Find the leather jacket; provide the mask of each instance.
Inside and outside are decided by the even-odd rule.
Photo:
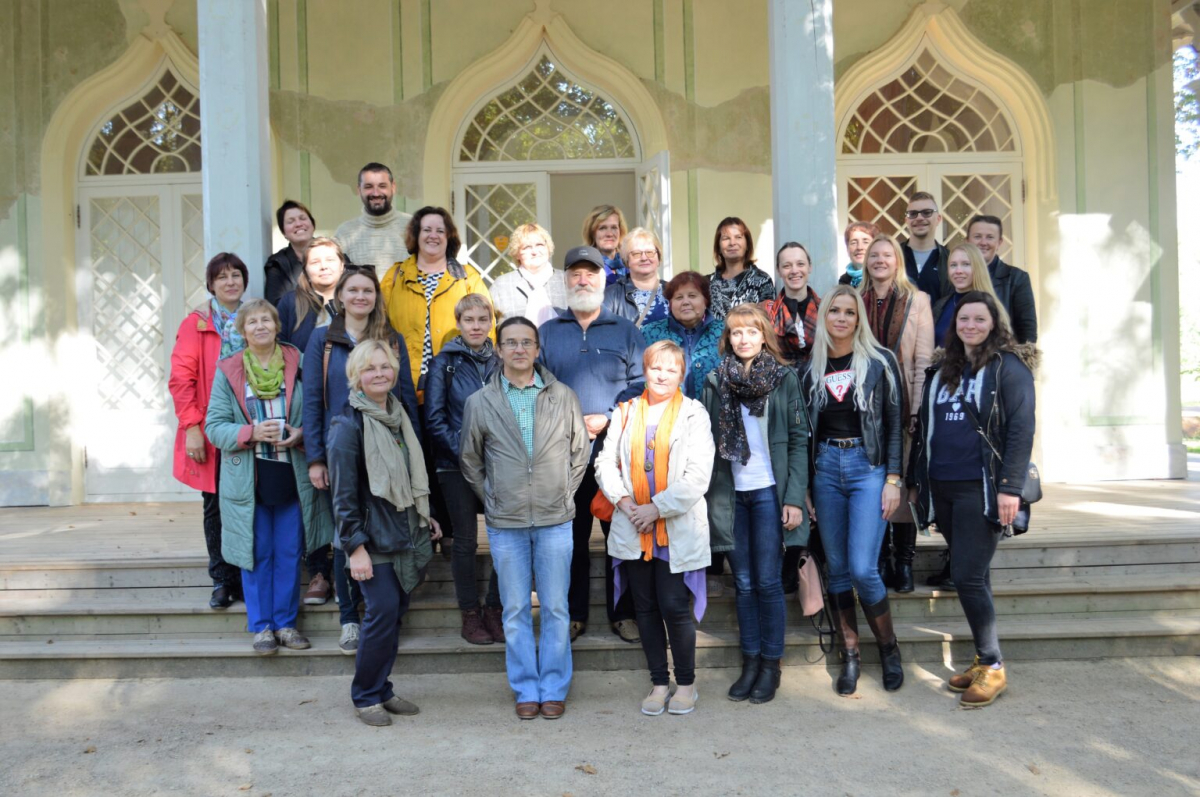
[[[366,545],[368,552],[384,554],[399,553],[413,548],[413,526],[418,516],[412,508],[402,511],[385,499],[375,495],[370,491],[363,448],[363,420],[361,412],[348,406],[345,412],[332,420],[328,439],[327,458],[335,531],[334,542],[349,556],[361,545]],[[424,456],[419,452],[411,452],[418,457]]]
[[[890,382],[885,377],[883,363],[872,359],[862,388],[867,395],[866,410],[858,410],[866,457],[872,466],[886,464],[888,473],[903,474],[903,433],[902,404],[903,382],[894,354],[885,348],[875,347],[883,355],[894,377]],[[807,406],[813,444],[809,447],[814,458],[818,444],[819,410],[814,399],[813,380],[810,363],[806,362],[801,365],[802,390]]]
[[[493,353],[486,359],[471,351],[458,337],[444,345],[442,350],[431,362],[426,376],[424,409],[425,444],[433,448],[435,468],[440,471],[459,470],[460,437],[462,428],[463,409],[468,398],[483,387],[499,367],[499,358]]]

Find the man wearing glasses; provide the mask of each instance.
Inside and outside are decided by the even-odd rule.
[[[948,254],[947,248],[935,239],[942,220],[933,196],[927,192],[921,191],[913,194],[908,203],[906,214],[906,227],[909,239],[902,245],[907,276],[918,288],[930,296],[931,304],[936,302],[942,294],[951,291],[947,270]]]
[[[539,332],[527,318],[516,316],[501,322],[497,334],[501,371],[468,399],[464,407],[460,460],[462,475],[483,504],[489,544],[501,591],[508,680],[515,696],[517,717],[524,720],[562,717],[573,672],[569,633],[568,588],[573,547],[572,520],[575,513],[574,495],[589,464],[589,439],[578,397],[550,371],[536,362],[539,354]],[[540,606],[540,642],[534,645],[531,594],[535,580]]]
[[[635,324],[603,307],[606,278],[602,253],[594,247],[582,246],[571,249],[564,259],[568,308],[539,327],[544,344],[538,360],[577,394],[596,454],[603,445],[603,435],[618,401],[641,393],[630,388],[643,380],[644,337]],[[593,465],[589,464],[575,498],[574,546],[569,597],[572,641],[587,630],[590,596],[590,560],[588,546],[594,524],[589,505],[597,490]],[[620,602],[614,605],[614,575],[611,567],[605,567],[606,605],[610,628],[623,640],[634,644],[640,641],[630,591],[625,591]],[[601,522],[602,533],[607,537],[609,523]]]

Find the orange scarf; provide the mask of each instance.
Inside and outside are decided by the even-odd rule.
[[[633,497],[638,505],[651,503],[651,494],[645,466],[646,450],[646,413],[650,404],[648,388],[636,403],[631,434],[631,451],[630,474],[633,490]],[[654,451],[655,494],[660,493],[667,488],[670,435],[683,403],[683,393],[678,389],[669,402],[656,429],[655,436],[651,444]],[[656,541],[659,547],[665,547],[669,544],[665,519],[661,517],[655,523]],[[645,561],[651,561],[653,549],[650,531],[640,533],[641,550]]]

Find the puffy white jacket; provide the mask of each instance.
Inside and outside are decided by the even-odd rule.
[[[687,572],[708,566],[711,562],[709,530],[705,497],[710,482],[715,451],[709,416],[701,402],[685,397],[670,437],[667,487],[651,499],[667,524],[671,573]],[[633,488],[629,474],[635,401],[622,404],[615,409],[603,447],[595,462],[595,474],[598,485],[615,507],[622,498],[633,495]],[[619,509],[615,509],[608,541],[608,554],[618,559],[631,560],[642,557],[640,536],[627,516]]]

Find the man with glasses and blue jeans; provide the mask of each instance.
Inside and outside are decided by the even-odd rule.
[[[537,362],[540,336],[532,321],[520,316],[507,319],[496,330],[501,369],[464,405],[460,460],[462,474],[483,504],[490,548],[501,591],[508,680],[516,698],[516,712],[519,719],[558,718],[563,714],[573,672],[569,633],[568,591],[573,547],[572,523],[575,513],[574,497],[589,461],[589,438],[578,398],[573,391]],[[531,593],[535,579],[540,609],[541,640],[534,642]]]

